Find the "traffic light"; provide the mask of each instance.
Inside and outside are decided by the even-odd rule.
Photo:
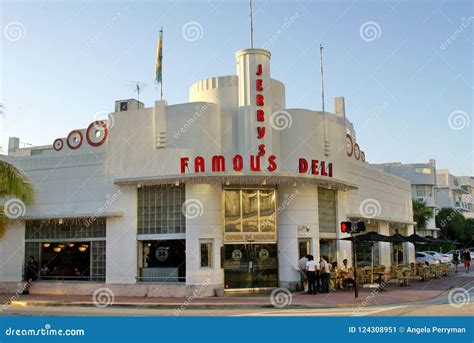
[[[341,232],[344,233],[351,233],[352,231],[352,223],[349,221],[345,221],[347,222],[341,222]]]
[[[358,221],[354,224],[356,224],[355,232],[362,232],[366,231],[366,229],[364,221]]]

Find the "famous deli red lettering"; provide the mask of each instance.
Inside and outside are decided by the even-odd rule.
[[[270,155],[266,158],[266,147],[263,140],[267,132],[265,125],[265,97],[263,93],[266,86],[263,79],[263,65],[259,64],[256,70],[256,74],[255,89],[256,93],[255,98],[255,104],[256,108],[255,117],[257,124],[257,138],[260,142],[257,146],[257,154],[244,158],[240,155],[234,155],[231,160],[227,160],[224,156],[220,155],[212,156],[210,161],[206,161],[203,156],[196,156],[191,162],[189,157],[182,157],[180,161],[180,170],[182,174],[192,172],[196,174],[210,172],[214,173],[221,172],[240,172],[245,169],[254,172],[275,172],[278,168],[277,159],[275,155]],[[332,163],[328,163],[316,159],[308,160],[300,157],[297,169],[300,174],[308,173],[313,175],[329,177],[333,175]]]

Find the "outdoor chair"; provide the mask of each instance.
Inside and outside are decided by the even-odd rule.
[[[430,272],[430,268],[423,264],[418,264],[417,267],[417,274],[421,277],[421,281],[429,281],[430,279],[431,274]]]
[[[408,286],[408,276],[405,274],[403,269],[396,269],[396,271],[397,285],[402,286]]]

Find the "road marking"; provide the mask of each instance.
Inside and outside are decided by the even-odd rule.
[[[276,309],[272,311],[258,312],[251,312],[243,314],[233,315],[237,317],[250,316],[366,316],[371,315],[382,312],[389,311],[405,307],[407,306],[388,306],[390,307],[374,308],[368,308],[358,309],[357,307],[344,309],[340,308],[336,308],[302,309]]]

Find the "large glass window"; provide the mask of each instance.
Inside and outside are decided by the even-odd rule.
[[[259,211],[258,207],[259,203],[258,196],[258,190],[242,190],[242,220],[243,232],[259,232],[258,220],[259,222]]]
[[[91,218],[89,219],[73,219],[37,221],[27,221],[25,232],[25,262],[31,255],[39,263],[38,280],[80,281],[104,281],[105,277],[106,249],[105,239],[106,223],[105,218]]]
[[[320,187],[318,190],[318,204],[319,226],[319,231],[326,233],[336,233],[337,227],[337,221],[336,214],[337,216],[336,207],[336,191]]]
[[[307,255],[312,254],[311,243],[311,239],[299,239],[298,242],[299,259],[306,256]]]
[[[375,243],[367,242],[356,242],[356,251],[357,263],[359,267],[370,266],[372,265],[372,258],[374,258],[374,265],[379,265],[379,244]]]
[[[320,256],[324,256],[328,258],[327,262],[331,263],[335,261],[337,261],[336,248],[336,240],[332,239],[321,239],[320,242]]]
[[[182,208],[185,198],[185,185],[176,186],[172,185],[160,185],[158,186],[142,187],[138,189],[138,224],[138,234],[156,234],[185,233],[185,217]]]
[[[278,271],[277,244],[248,244],[243,243],[239,244],[226,244],[224,247],[224,277],[226,289],[241,288],[278,287]]]
[[[186,263],[185,240],[148,240],[146,241],[139,241],[139,249],[141,257],[141,260],[139,261],[140,273],[139,281],[150,282],[185,282],[186,278]]]
[[[208,241],[207,240],[203,241],[200,241],[200,267],[203,268],[211,268],[212,266],[212,241]]]
[[[225,241],[276,241],[275,198],[275,189],[226,189],[224,192],[225,209],[224,213]]]

